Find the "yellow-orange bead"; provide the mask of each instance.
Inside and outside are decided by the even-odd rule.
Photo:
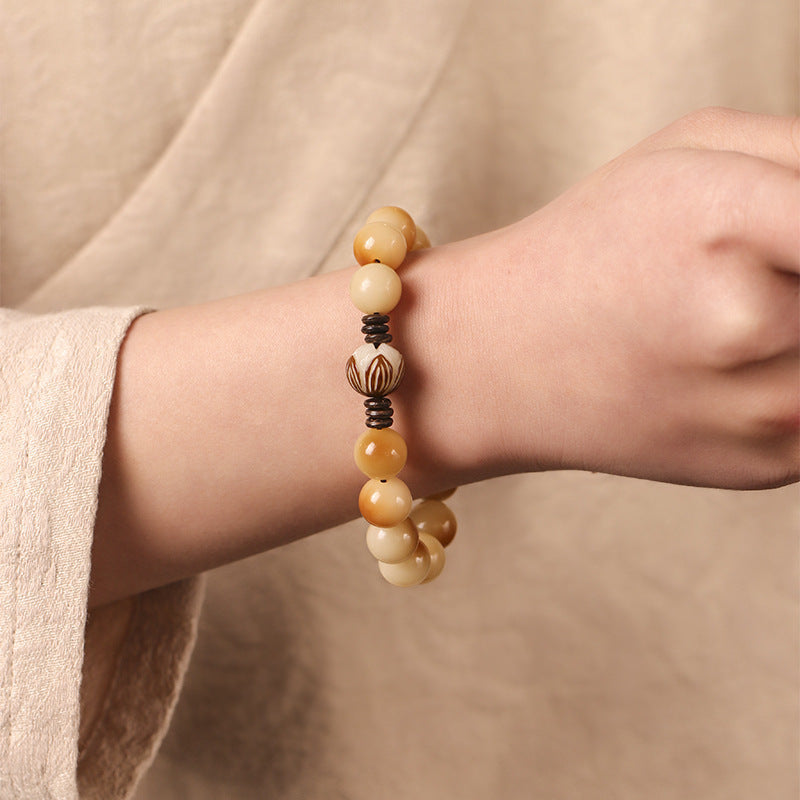
[[[444,547],[436,538],[429,534],[425,533],[418,534],[419,540],[425,545],[429,552],[431,562],[429,570],[422,583],[428,583],[432,581],[441,574],[444,568],[446,559]]]
[[[361,434],[356,442],[354,449],[354,457],[357,467],[368,477],[380,480],[396,476],[404,467],[407,457],[407,445],[401,436],[390,428],[369,430]]]
[[[380,561],[378,565],[381,573],[388,582],[396,586],[405,587],[417,585],[424,581],[430,568],[431,560],[430,554],[424,544],[420,541],[411,557],[396,564],[388,564]]]
[[[446,500],[452,496],[455,492],[457,487],[455,487],[444,491],[429,495],[424,498],[427,500],[437,500],[442,501]]]
[[[383,563],[394,564],[408,559],[416,549],[419,539],[416,528],[410,520],[407,518],[397,525],[383,528],[371,525],[367,530],[366,537],[367,548],[374,557]]]
[[[412,248],[416,240],[416,226],[412,217],[404,209],[394,206],[385,206],[371,213],[367,219],[367,223],[377,221],[384,222],[398,229],[403,233],[408,249]]]
[[[403,481],[395,477],[384,480],[371,479],[364,484],[359,495],[359,510],[363,517],[372,525],[379,527],[390,527],[398,524],[408,516],[412,501],[410,491]]]
[[[377,261],[394,269],[398,268],[405,258],[408,249],[405,237],[401,231],[395,227],[384,222],[377,221],[367,223],[358,233],[355,238],[353,248],[355,257],[359,264],[364,265]]]
[[[417,227],[414,244],[410,248],[412,251],[429,248],[431,247],[431,243],[428,237],[421,228]]]
[[[357,269],[351,280],[350,287],[351,300],[357,308],[365,314],[388,314],[396,307],[400,299],[402,291],[401,281],[395,270],[381,263],[369,263]]]
[[[441,501],[435,500],[425,500],[413,509],[409,515],[420,533],[427,533],[438,539],[445,548],[451,543],[456,534],[457,524],[455,516],[451,509]]]

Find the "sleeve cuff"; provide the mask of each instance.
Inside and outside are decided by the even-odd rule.
[[[91,548],[107,421],[119,347],[132,320],[149,309],[96,307],[36,316],[0,308],[0,662],[0,797],[16,800],[47,797],[72,800],[79,795],[114,800],[128,796],[155,753],[168,724],[192,647],[203,582],[196,578],[135,597],[102,709],[79,757],[80,688],[83,670]]]

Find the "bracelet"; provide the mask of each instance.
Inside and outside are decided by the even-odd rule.
[[[401,298],[401,281],[396,271],[403,263],[408,251],[431,247],[428,238],[407,212],[398,207],[388,206],[373,212],[354,240],[354,254],[360,266],[350,282],[350,297],[362,314],[362,331],[366,340],[348,360],[346,370],[348,382],[356,391],[365,396],[367,430],[356,441],[354,452],[355,464],[369,478],[359,493],[359,510],[369,525],[366,536],[368,550],[377,559],[380,573],[392,585],[407,587],[430,582],[442,572],[445,562],[444,548],[454,539],[457,525],[453,511],[442,501],[452,496],[454,489],[427,497],[413,508],[410,490],[397,475],[406,464],[407,446],[403,438],[391,428],[393,411],[388,395],[400,384],[406,368],[400,351],[390,345],[389,316]]]

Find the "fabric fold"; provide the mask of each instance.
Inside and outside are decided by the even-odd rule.
[[[103,710],[80,754],[77,775],[81,800],[123,800],[130,797],[139,779],[151,763],[166,732],[180,691],[196,637],[197,621],[204,593],[205,579],[197,577],[146,592],[133,598],[133,608],[126,635],[117,656],[117,666],[105,698]]]
[[[357,9],[353,3],[318,5],[283,3],[263,0],[255,5],[206,88],[165,152],[106,225],[87,241],[85,246],[18,305],[31,312],[58,308],[66,286],[92,303],[101,303],[111,290],[123,302],[143,302],[160,308],[179,293],[185,303],[275,286],[314,274],[348,220],[395,153],[445,67],[468,5],[467,0],[442,0],[433,15],[417,0],[409,6],[382,4]],[[258,267],[240,262],[243,237],[258,255]],[[184,270],[174,266],[192,264],[193,279],[187,282]],[[414,16],[427,20],[424,26],[408,26]],[[352,15],[362,15],[356,26]],[[298,187],[316,187],[310,193]],[[323,191],[320,176],[327,176]]]

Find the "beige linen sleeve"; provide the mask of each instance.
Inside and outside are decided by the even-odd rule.
[[[131,321],[146,309],[96,307],[36,316],[0,308],[0,719],[0,795],[4,800],[94,798],[114,800],[128,796],[155,752],[168,723],[194,641],[202,584],[198,579],[175,584],[98,611],[86,624],[92,536],[106,427],[118,350]],[[88,715],[81,722],[81,706]]]

